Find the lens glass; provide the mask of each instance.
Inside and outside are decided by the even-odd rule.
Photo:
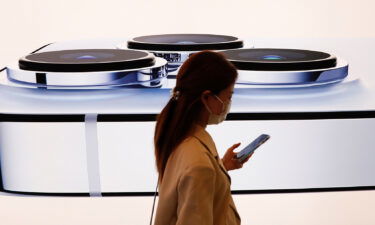
[[[267,61],[298,61],[305,60],[311,58],[319,58],[319,56],[313,55],[308,56],[303,52],[297,51],[279,50],[275,49],[275,50],[264,49],[262,50],[238,51],[238,55],[234,57],[236,57],[240,60],[262,61],[266,60]]]
[[[263,59],[266,60],[279,60],[283,59],[283,57],[276,55],[267,55],[263,56]]]
[[[81,52],[83,53],[78,53],[64,54],[60,56],[61,59],[78,60],[90,60],[105,59],[109,59],[115,57],[115,55],[110,53],[94,52]]]

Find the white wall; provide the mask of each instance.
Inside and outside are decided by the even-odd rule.
[[[128,37],[146,34],[194,32],[199,33],[210,33],[236,35],[243,38],[260,37],[375,37],[375,32],[373,28],[375,1],[369,0],[231,0],[105,0],[67,0],[63,1],[49,0],[0,0],[1,9],[0,18],[1,35],[0,50],[0,65],[4,65],[47,43],[64,40],[78,39],[96,37]]]
[[[375,225],[374,211],[375,205],[375,191],[355,191],[353,192],[296,193],[292,194],[273,194],[239,195],[233,197],[242,220],[242,225],[365,225]],[[148,225],[151,213],[153,197],[108,197],[100,198],[78,197],[21,197],[5,196],[0,194],[0,223],[4,225],[22,225],[26,224],[35,225],[101,225],[105,224],[114,225]]]

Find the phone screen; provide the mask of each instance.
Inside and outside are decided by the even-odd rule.
[[[270,136],[266,134],[262,134],[248,145],[241,151],[238,153],[237,154],[237,158],[241,160],[239,161],[242,161],[253,152],[261,145],[265,142],[270,138]]]

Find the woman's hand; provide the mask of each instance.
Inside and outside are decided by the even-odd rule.
[[[241,143],[236,143],[238,144],[235,144],[227,150],[223,158],[222,159],[223,164],[227,171],[242,168],[243,164],[247,162],[252,155],[253,153],[251,154],[241,162],[237,159],[235,157],[237,153],[233,152],[240,144]]]

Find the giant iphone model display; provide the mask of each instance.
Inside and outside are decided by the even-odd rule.
[[[59,42],[51,44],[6,66],[0,73],[0,157],[2,190],[11,193],[50,195],[82,195],[86,196],[109,195],[148,195],[154,192],[157,178],[153,150],[153,134],[156,114],[160,112],[170,97],[170,91],[175,85],[175,76],[168,77],[168,66],[167,61],[142,50],[119,49],[119,44],[126,43],[127,38]],[[372,75],[375,71],[366,58],[365,48],[358,48],[359,43],[348,40],[303,40],[252,39],[245,41],[245,49],[223,51],[235,63],[239,56],[249,63],[254,63],[246,43],[251,43],[255,49],[305,49],[316,52],[327,53],[330,64],[332,56],[338,60],[333,64],[322,68],[276,69],[256,70],[245,65],[239,66],[239,79],[234,91],[232,107],[226,121],[218,126],[213,125],[206,128],[214,138],[220,155],[232,144],[241,141],[244,147],[249,140],[265,132],[273,137],[262,150],[254,154],[247,167],[230,173],[232,178],[232,192],[237,193],[295,191],[331,189],[366,189],[374,187],[375,181],[373,174],[375,154],[372,131],[375,127],[375,85]],[[275,63],[286,59],[281,53],[269,52],[261,59]],[[43,65],[34,62],[47,55],[47,61],[52,57],[48,54],[57,54],[56,58],[64,58],[64,67],[54,60]],[[108,66],[106,71],[97,70],[96,59]],[[117,53],[126,55],[126,60],[112,60]],[[86,71],[80,71],[83,63]]]

